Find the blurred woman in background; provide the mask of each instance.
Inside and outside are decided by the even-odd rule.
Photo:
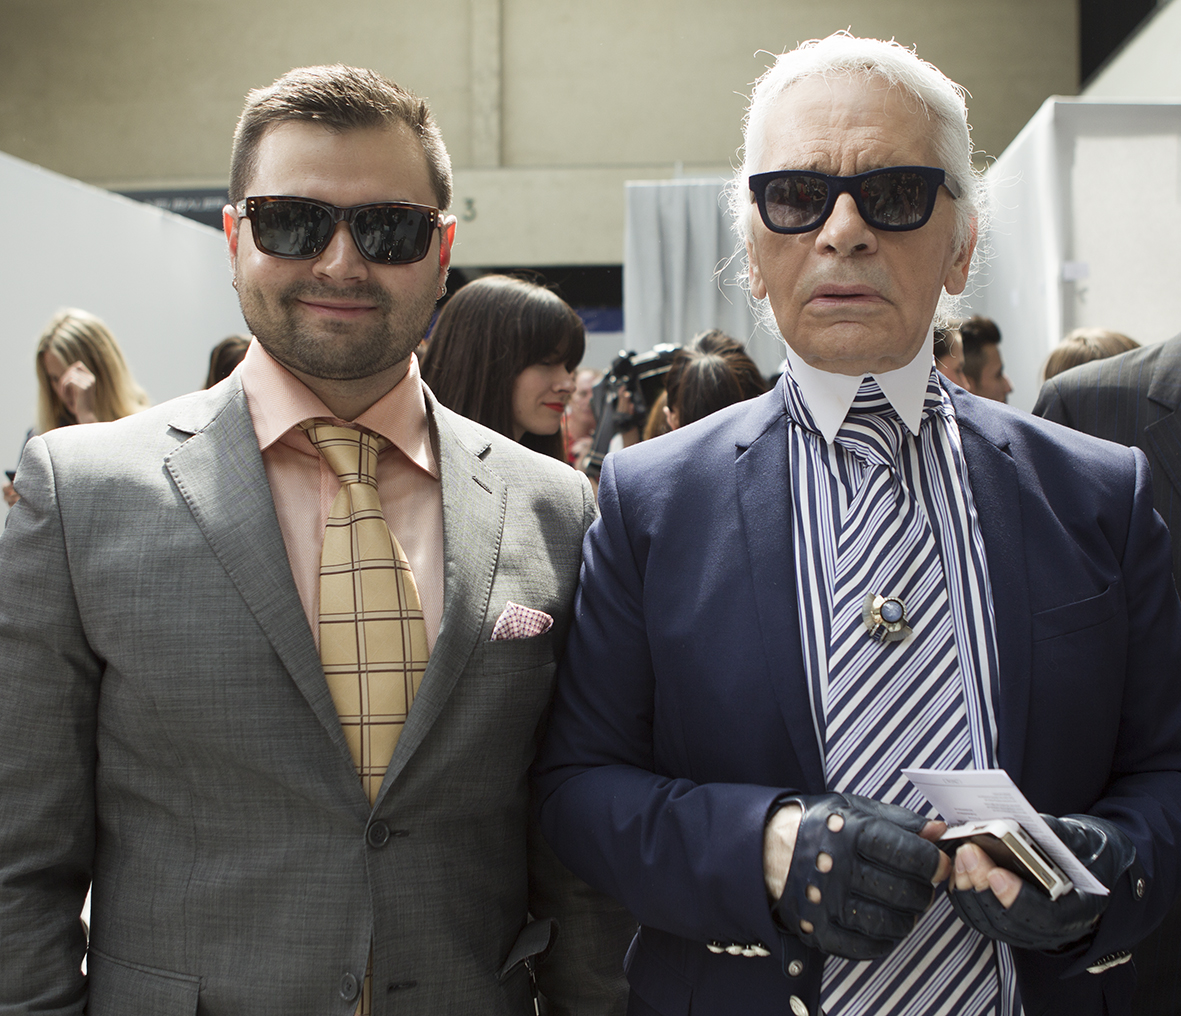
[[[68,309],[56,313],[37,344],[36,370],[39,381],[38,432],[43,433],[58,427],[82,423],[113,421],[147,408],[149,404],[146,394],[135,381],[114,336],[100,319],[85,311]]]
[[[133,378],[115,338],[99,318],[83,310],[65,309],[55,315],[40,338],[36,349],[35,368],[39,383],[36,431],[41,434],[60,427],[82,423],[109,422],[148,408],[148,397]],[[10,506],[19,500],[11,480],[3,486],[4,501]]]
[[[670,430],[679,429],[727,406],[766,393],[768,386],[757,366],[738,341],[717,329],[698,335],[690,344],[676,353],[665,379],[666,404],[664,412]]]
[[[226,337],[211,350],[208,374],[204,388],[209,389],[230,375],[245,356],[250,342],[250,336],[236,334]]]
[[[574,371],[585,352],[585,326],[572,308],[552,291],[528,281],[500,275],[488,275],[475,280],[462,287],[441,310],[421,363],[422,377],[441,404],[539,452],[566,460],[560,425],[574,387]]]
[[[1106,329],[1085,327],[1075,329],[1066,335],[1050,354],[1043,368],[1043,382],[1070,368],[1094,360],[1107,358],[1140,347],[1140,343],[1124,334]]]

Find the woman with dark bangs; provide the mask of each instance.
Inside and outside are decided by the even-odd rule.
[[[575,310],[550,290],[527,281],[498,274],[479,278],[461,288],[441,310],[421,363],[422,377],[441,404],[539,452],[566,460],[560,427],[566,407],[574,388],[574,372],[585,351],[585,329]]]

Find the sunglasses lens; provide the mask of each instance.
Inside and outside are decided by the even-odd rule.
[[[824,180],[800,174],[788,174],[768,181],[765,190],[765,205],[767,217],[773,227],[795,230],[805,230],[813,224],[818,222],[823,214],[828,198],[828,185]]]
[[[418,261],[426,254],[431,238],[431,227],[428,215],[416,209],[391,205],[366,208],[358,211],[353,222],[354,237],[363,254],[371,261],[393,264]]]
[[[860,185],[861,203],[867,220],[870,225],[889,228],[906,227],[923,221],[928,212],[928,182],[918,174],[901,170],[889,170],[868,176]]]
[[[309,202],[293,200],[259,201],[254,215],[258,245],[265,251],[281,257],[304,258],[312,257],[323,249],[331,233],[333,226],[331,215],[326,209]]]

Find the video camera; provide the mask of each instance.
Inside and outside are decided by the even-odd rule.
[[[598,478],[603,460],[614,436],[633,427],[642,428],[645,424],[652,405],[656,402],[664,388],[664,380],[679,346],[663,343],[642,354],[621,351],[608,372],[592,389],[591,408],[597,422],[591,450],[582,469],[592,478]],[[630,397],[620,410],[620,395],[625,392]],[[632,408],[627,412],[626,404],[629,400]]]

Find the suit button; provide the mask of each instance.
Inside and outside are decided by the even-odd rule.
[[[797,959],[790,962],[788,966],[788,974],[793,977],[798,977],[804,972],[804,966],[803,962]]]
[[[358,997],[359,986],[357,978],[352,973],[346,973],[341,977],[340,986],[340,994],[343,999],[348,1002],[354,1001]]]
[[[806,1005],[797,995],[791,995],[789,1001],[789,1005],[794,1016],[810,1016]]]
[[[391,835],[389,827],[383,822],[379,821],[374,821],[368,828],[366,836],[368,842],[371,847],[378,848],[383,847],[388,841]]]
[[[1138,878],[1135,884],[1135,895],[1137,899],[1142,899],[1146,892],[1146,881],[1142,878]]]

